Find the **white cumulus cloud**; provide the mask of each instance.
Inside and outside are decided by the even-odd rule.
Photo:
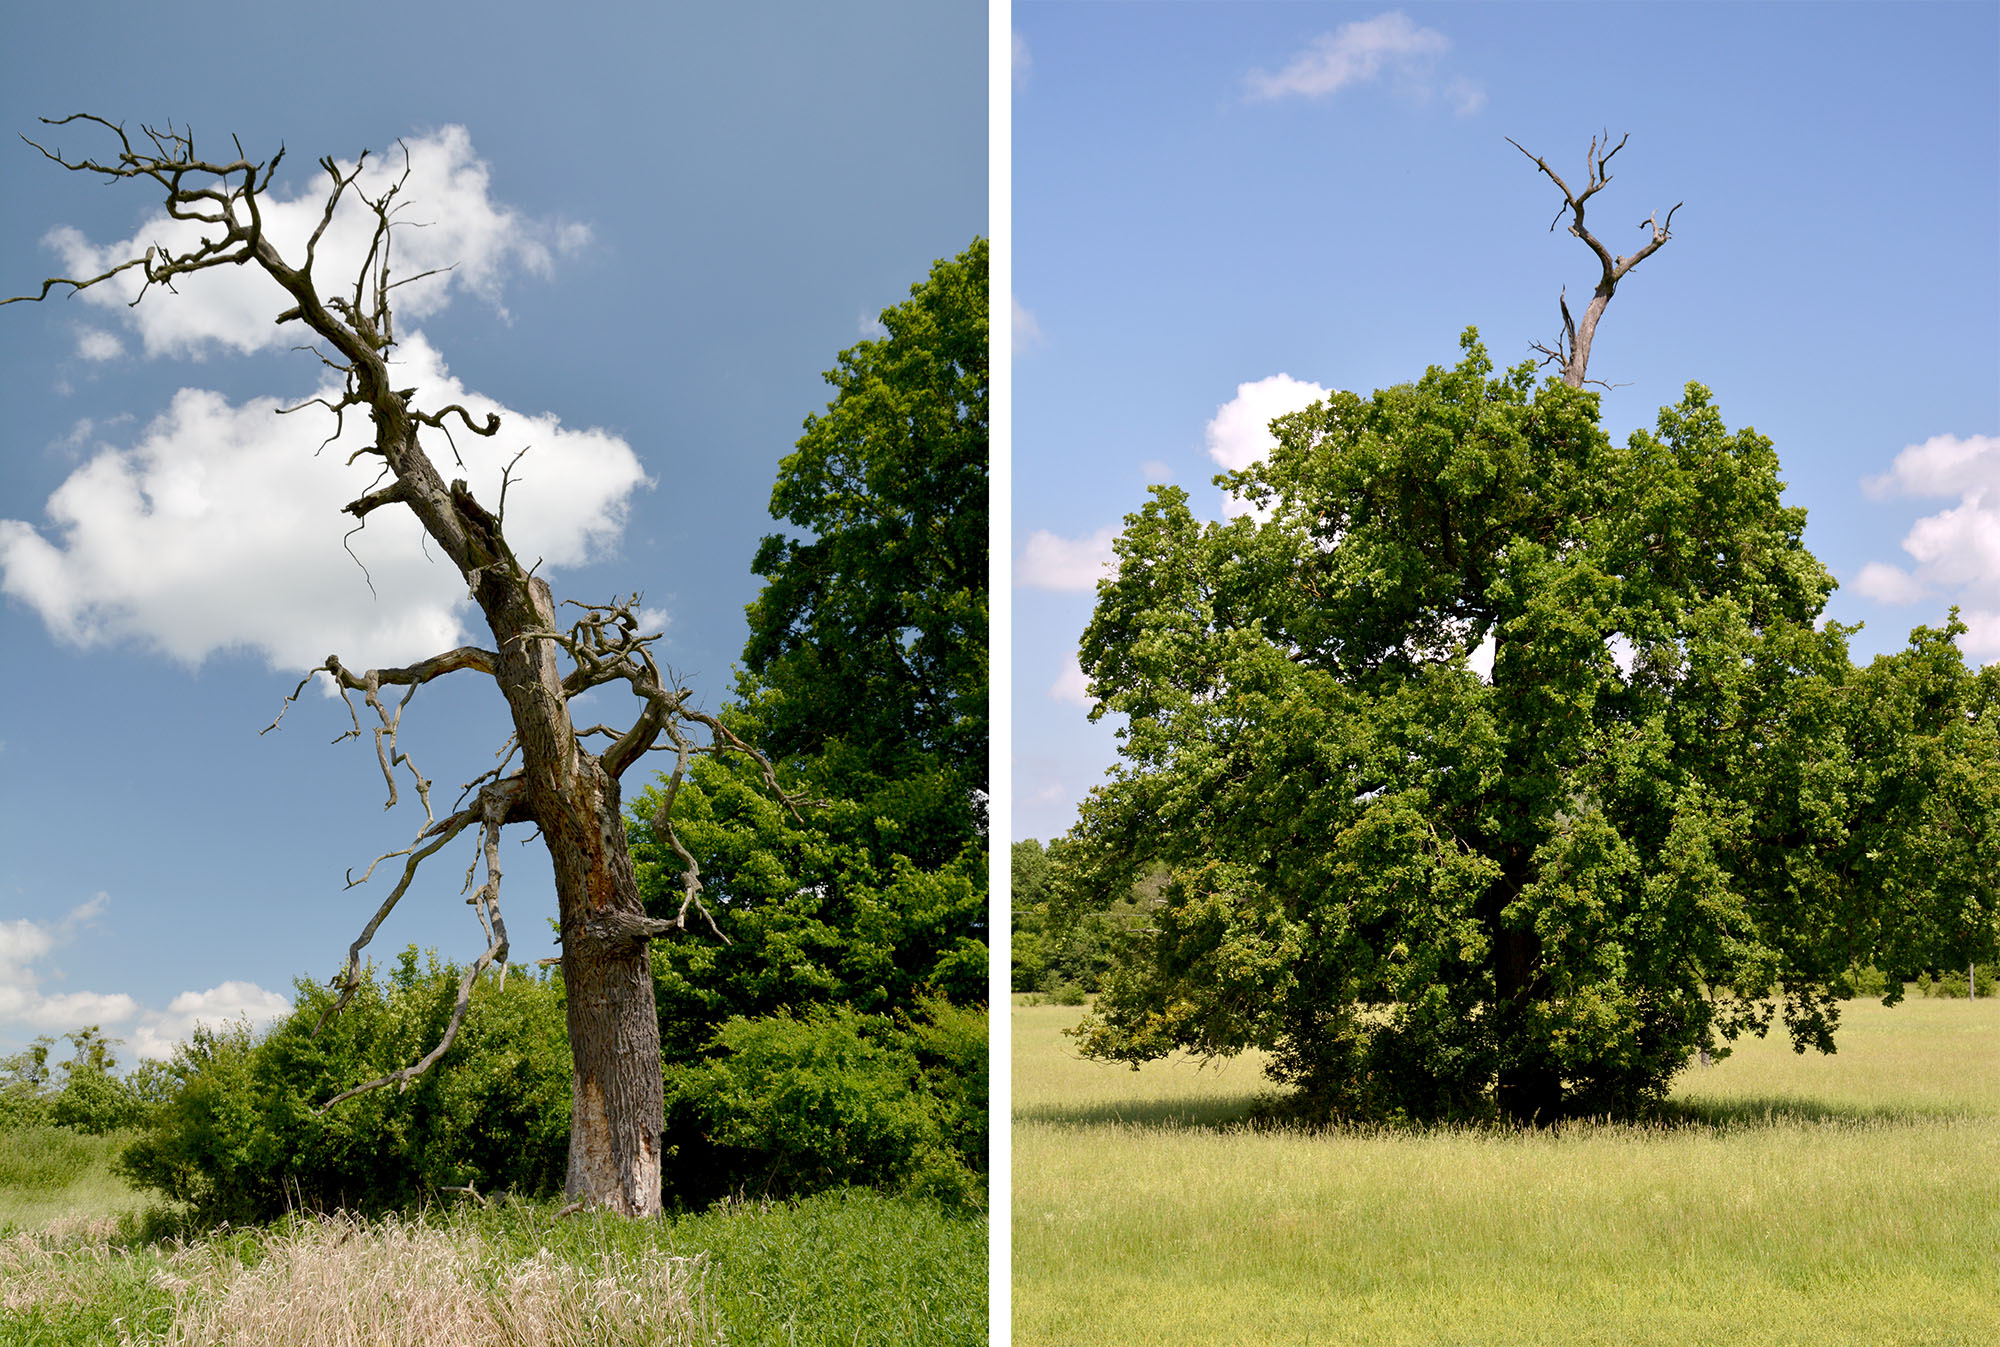
[[[1284,372],[1261,380],[1239,384],[1234,398],[1220,406],[1204,430],[1209,456],[1227,471],[1241,471],[1262,458],[1278,443],[1269,426],[1274,418],[1303,409],[1327,397],[1329,390],[1314,382],[1296,380]],[[1224,496],[1223,513],[1228,518],[1245,512],[1241,501],[1232,494]]]
[[[334,652],[356,667],[406,662],[466,641],[464,583],[433,546],[427,556],[414,515],[396,505],[378,511],[342,546],[355,521],[339,509],[371,488],[378,459],[346,460],[372,437],[364,417],[350,411],[342,436],[320,449],[334,422],[319,406],[280,416],[276,398],[232,404],[218,393],[185,388],[129,449],[102,448],[58,487],[45,506],[47,526],[0,519],[0,590],[37,610],[54,637],[78,647],[132,642],[193,666],[218,650],[254,650],[276,668],[304,670]],[[424,407],[463,403],[479,421],[491,410],[502,415],[502,431],[492,439],[457,433],[461,470],[442,434],[429,432],[427,448],[448,478],[463,475],[488,509],[498,509],[501,469],[525,446],[506,500],[507,533],[524,561],[579,565],[612,544],[622,529],[629,495],[646,480],[637,457],[623,440],[599,429],[570,430],[553,415],[522,415],[464,387],[420,334],[411,334],[397,348],[398,374]]]
[[[81,991],[48,994],[41,987],[49,972],[43,965],[51,954],[72,942],[79,930],[93,923],[108,905],[107,895],[100,893],[52,924],[25,919],[0,922],[0,1026],[26,1028],[29,1036],[73,1030],[92,1024],[112,1027],[132,1018],[139,1007],[128,994]]]
[[[1969,655],[1985,659],[2000,657],[2000,435],[1939,435],[1900,450],[1886,474],[1863,481],[1864,493],[1877,500],[1895,496],[1955,500],[1949,507],[1918,519],[1901,542],[1912,564],[1906,568],[1879,561],[1866,563],[1851,582],[1858,593],[1886,604],[1907,604],[1931,599],[1958,605],[1969,631],[1961,643]]]
[[[1401,12],[1391,11],[1366,20],[1353,21],[1316,38],[1277,73],[1254,70],[1245,79],[1250,99],[1265,100],[1294,96],[1326,98],[1349,86],[1370,83],[1388,73],[1405,93],[1424,99],[1430,96],[1438,62],[1451,47],[1450,39],[1435,29],[1418,26]],[[1485,103],[1484,89],[1474,81],[1462,77],[1451,80],[1443,92],[1460,116],[1474,113]]]
[[[230,980],[204,991],[186,991],[174,997],[165,1011],[151,1010],[141,1015],[132,1035],[131,1046],[140,1057],[166,1058],[193,1033],[197,1023],[218,1030],[246,1018],[255,1030],[289,1014],[293,1008],[290,999],[251,982]]]
[[[547,276],[557,255],[575,252],[590,242],[590,228],[579,223],[526,217],[492,199],[488,166],[477,157],[465,127],[448,126],[369,156],[358,185],[376,197],[409,169],[399,204],[391,246],[392,281],[437,272],[396,289],[397,319],[414,321],[443,309],[461,289],[499,308],[504,281],[517,270]],[[148,354],[202,355],[217,345],[243,352],[288,348],[304,340],[302,327],[272,321],[291,299],[256,266],[224,266],[180,278],[174,291],[156,286],[133,308],[144,282],[134,269],[77,296],[117,318],[140,336]],[[95,245],[73,226],[58,226],[44,238],[70,276],[93,276],[145,252],[154,243],[176,252],[190,250],[213,226],[171,218],[161,211],[124,240]],[[328,178],[318,171],[302,175],[291,195],[275,189],[260,201],[264,235],[292,265],[303,265],[307,241],[322,218]],[[315,250],[312,273],[325,295],[350,287],[368,253],[374,216],[348,193]]]
[[[1092,592],[1100,579],[1111,573],[1116,561],[1113,546],[1114,528],[1106,526],[1083,538],[1066,538],[1045,530],[1037,531],[1030,536],[1015,566],[1015,582],[1024,587],[1060,591]]]

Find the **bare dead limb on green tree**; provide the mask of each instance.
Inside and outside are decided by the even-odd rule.
[[[1677,203],[1660,222],[1657,210],[1638,226],[1650,232],[1650,241],[1628,256],[1615,256],[1585,225],[1585,204],[1610,181],[1609,162],[1624,146],[1630,134],[1612,146],[1606,132],[1592,139],[1587,164],[1587,179],[1582,192],[1576,192],[1543,160],[1509,137],[1507,141],[1526,156],[1563,192],[1564,202],[1550,225],[1551,232],[1567,212],[1572,216],[1567,232],[1585,242],[1600,263],[1601,275],[1581,322],[1573,319],[1566,303],[1566,291],[1558,298],[1564,329],[1555,349],[1537,343],[1531,348],[1562,368],[1564,381],[1574,388],[1585,384],[1587,365],[1596,328],[1619,282],[1640,262],[1654,253],[1669,239],[1672,216],[1684,203]]]

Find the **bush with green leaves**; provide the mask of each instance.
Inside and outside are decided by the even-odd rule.
[[[98,1135],[139,1125],[158,1099],[159,1064],[145,1063],[127,1077],[118,1076],[115,1049],[122,1040],[106,1038],[94,1024],[63,1036],[74,1048],[68,1062],[51,1064],[52,1038],[39,1035],[23,1051],[0,1061],[0,1132],[40,1126],[55,1126]]]
[[[669,1161],[666,1168],[669,1191],[694,1204],[729,1195],[792,1196],[851,1184],[922,1193],[955,1210],[983,1207],[986,1152],[986,1015],[928,999],[914,1018],[862,1014],[849,1007],[814,1006],[802,1014],[731,1018],[714,1037],[710,1058],[669,1069],[667,1084]]]
[[[451,1048],[434,1067],[402,1089],[380,1088],[321,1110],[333,1096],[416,1061],[442,1038],[463,972],[411,947],[384,980],[371,963],[349,1005],[315,1032],[333,999],[328,990],[301,980],[293,1015],[263,1036],[242,1023],[227,1029],[200,1028],[167,1065],[168,1094],[120,1161],[132,1181],[190,1205],[201,1220],[262,1221],[294,1207],[379,1212],[411,1203],[447,1186],[544,1194],[562,1185],[567,1155],[571,1073],[560,981],[513,971],[504,982],[489,972],[474,985],[471,1011]]]

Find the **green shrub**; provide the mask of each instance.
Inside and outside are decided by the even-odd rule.
[[[474,989],[472,1008],[450,1052],[405,1089],[382,1088],[319,1111],[331,1096],[417,1061],[441,1038],[463,973],[411,948],[385,983],[370,965],[351,1003],[315,1036],[314,1029],[333,999],[326,989],[301,981],[293,1015],[260,1039],[245,1024],[224,1030],[199,1029],[168,1065],[166,1096],[120,1161],[123,1173],[134,1182],[191,1205],[202,1220],[255,1221],[298,1207],[376,1212],[400,1207],[450,1185],[538,1194],[557,1189],[564,1177],[570,1106],[570,1067],[560,983],[513,972],[502,987],[496,975],[484,975]]]
[[[735,1017],[726,1023],[710,1044],[715,1055],[698,1064],[671,1067],[667,1079],[669,1130],[668,1190],[684,1202],[703,1203],[732,1192],[785,1197],[853,1184],[923,1193],[954,1209],[976,1209],[984,1204],[986,1075],[984,1014],[925,1000],[920,1018],[902,1022],[841,1007],[812,1007],[802,1016]]]
[[[1948,999],[1965,999],[1968,995],[1967,968],[1943,969],[1935,974],[1927,971],[1918,974],[1914,980],[1915,992],[1921,996]],[[1972,970],[1977,979],[1977,992],[1980,997],[2000,995],[2000,981],[1996,981],[1996,973],[1993,964],[1978,964]]]

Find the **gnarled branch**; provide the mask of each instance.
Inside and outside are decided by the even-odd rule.
[[[1566,291],[1559,300],[1565,332],[1555,349],[1536,343],[1532,348],[1562,367],[1564,381],[1574,388],[1585,384],[1587,364],[1596,327],[1620,280],[1667,241],[1673,216],[1683,203],[1676,203],[1662,223],[1656,211],[1639,225],[1650,232],[1650,241],[1630,255],[1616,256],[1589,230],[1585,222],[1586,202],[1612,180],[1607,166],[1629,139],[1629,134],[1612,146],[1607,132],[1593,138],[1587,161],[1587,179],[1581,192],[1576,191],[1546,162],[1509,137],[1508,142],[1527,157],[1561,190],[1565,201],[1550,224],[1551,232],[1567,211],[1572,216],[1567,232],[1585,242],[1600,263],[1600,278],[1581,322],[1572,319],[1566,303]]]

